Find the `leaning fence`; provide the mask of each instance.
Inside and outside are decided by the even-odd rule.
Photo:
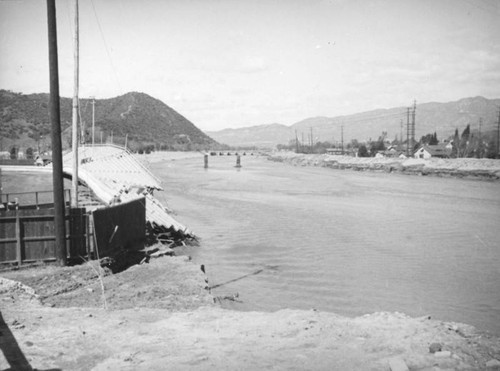
[[[55,229],[55,216],[53,208],[41,208],[39,209],[17,209],[0,211],[0,263],[23,264],[42,261],[55,261],[57,255]],[[68,208],[65,211],[66,245],[67,257],[71,260],[77,260],[89,255],[87,248],[88,228],[88,219],[83,208]]]

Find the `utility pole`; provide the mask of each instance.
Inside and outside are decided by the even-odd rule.
[[[402,146],[403,143],[403,119],[401,119],[400,124],[400,140]],[[399,148],[398,149],[399,151]]]
[[[407,138],[406,153],[407,157],[410,157],[410,109],[408,106],[407,111]]]
[[[302,133],[301,149],[301,152],[304,152],[304,134],[302,131],[301,135]]]
[[[341,127],[341,152],[342,150],[341,154],[344,155],[344,147],[343,132],[343,124]]]
[[[297,130],[295,130],[295,138],[296,148],[296,152],[297,154],[299,150],[298,143]]]
[[[413,155],[413,147],[415,144],[415,125],[416,107],[416,100],[414,100],[413,110],[412,115],[411,136],[411,155]]]
[[[74,67],[74,83],[72,128],[72,144],[73,154],[72,179],[71,206],[75,208],[78,207],[78,136],[78,110],[79,76],[79,37],[78,4],[78,0],[74,0]]]
[[[92,99],[92,147],[94,147],[95,141],[94,143],[95,129],[95,97],[93,96],[89,98]]]
[[[60,119],[60,102],[59,89],[58,66],[57,41],[56,8],[54,0],[47,0],[48,35],[49,63],[50,89],[50,113],[52,144],[52,164],[53,186],[54,210],[56,260],[59,265],[65,266],[67,262],[66,244],[65,237],[65,212],[63,183],[61,130]]]
[[[310,141],[311,153],[313,153],[313,129],[314,128],[310,127]]]
[[[500,106],[499,108],[498,119],[497,126],[498,124],[497,133],[497,158],[500,158]]]

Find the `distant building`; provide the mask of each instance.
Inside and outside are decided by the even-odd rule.
[[[451,154],[451,148],[446,144],[439,144],[435,145],[424,145],[420,147],[414,154],[414,158],[428,159],[433,157],[440,158],[449,158]]]
[[[330,155],[343,155],[344,153],[343,149],[339,148],[328,148],[327,150],[326,148],[326,153]]]

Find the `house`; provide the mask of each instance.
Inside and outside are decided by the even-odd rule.
[[[439,144],[435,145],[422,145],[414,154],[414,158],[428,159],[433,157],[442,158],[446,158],[450,157],[451,153],[451,149],[445,144]]]
[[[342,155],[344,154],[344,150],[340,148],[327,148],[326,151],[327,154],[332,155]]]
[[[37,155],[35,158],[35,165],[38,166],[44,166],[52,162],[52,157],[47,155]]]

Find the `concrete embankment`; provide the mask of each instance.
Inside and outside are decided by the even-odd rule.
[[[413,175],[428,175],[444,177],[453,177],[492,180],[500,180],[500,160],[490,159],[473,159],[469,158],[451,159],[440,159],[436,158],[424,159],[374,158],[358,158],[346,156],[323,155],[307,154],[299,154],[288,152],[277,152],[269,155],[268,159],[272,161],[288,163],[297,166],[316,166],[327,167],[335,169],[345,169],[359,171],[369,171],[394,172]]]

